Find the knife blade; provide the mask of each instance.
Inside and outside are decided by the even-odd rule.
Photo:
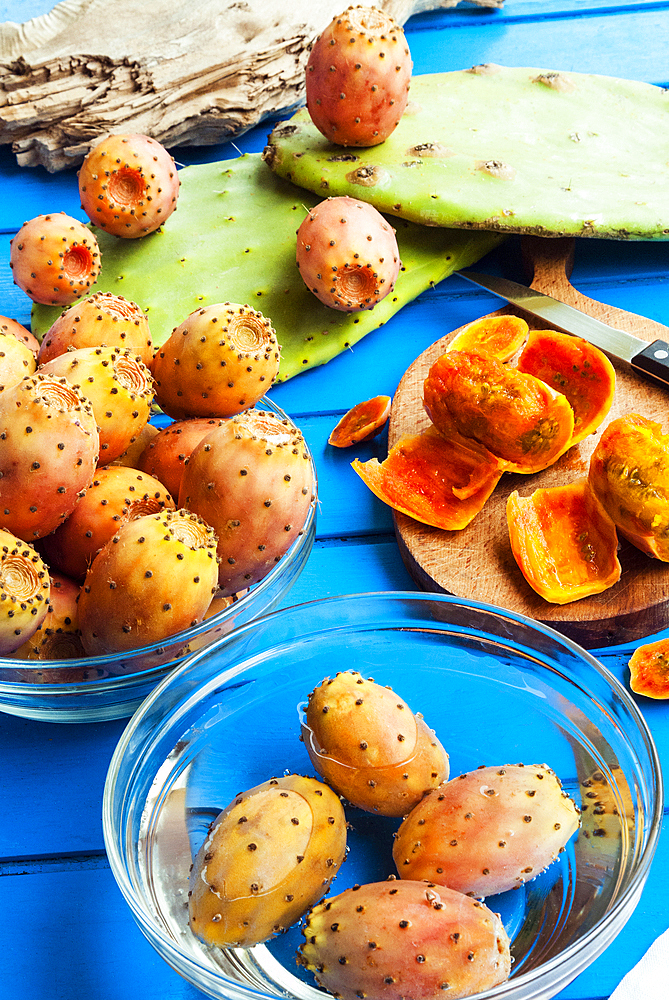
[[[624,331],[616,329],[559,300],[521,284],[502,277],[467,270],[457,270],[457,274],[529,313],[548,322],[556,329],[585,339],[607,354],[630,364],[633,369],[669,387],[669,342],[659,339],[650,343]]]

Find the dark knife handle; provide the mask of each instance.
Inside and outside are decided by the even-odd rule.
[[[650,344],[644,350],[633,357],[630,363],[633,368],[660,381],[669,387],[669,343],[661,340],[656,340]]]

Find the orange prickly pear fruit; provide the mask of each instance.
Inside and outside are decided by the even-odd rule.
[[[33,661],[43,661],[81,658],[85,656],[78,629],[78,600],[80,592],[80,586],[77,582],[58,572],[50,570],[50,588],[49,609],[40,626],[30,638],[14,652],[13,657]],[[52,682],[56,683],[65,681],[63,668],[57,667],[51,670],[45,667],[37,676],[37,681],[44,683]],[[80,675],[70,678],[75,681],[86,679]]]
[[[212,526],[218,535],[219,587],[223,595],[234,594],[262,580],[288,550],[303,528],[315,492],[315,483],[311,461],[302,433],[293,424],[274,415],[254,408],[224,421],[201,440],[189,457],[184,470],[179,496],[179,505],[195,512]]]
[[[153,379],[149,370],[137,355],[124,348],[102,346],[81,348],[60,355],[40,367],[39,371],[64,378],[90,400],[98,426],[100,441],[100,464],[107,465],[123,454],[141,432],[149,419],[154,395]]]
[[[307,64],[306,75],[306,98],[307,108],[314,124],[329,141],[342,146],[374,146],[382,142],[394,131],[406,108],[412,70],[412,60],[403,30],[390,15],[373,7],[351,6],[342,14],[334,18],[313,45]]]
[[[79,621],[84,649],[92,656],[128,651],[159,642],[202,621],[217,589],[216,537],[212,529],[194,514],[184,510],[167,510],[125,522],[94,559],[85,578],[79,602]]]
[[[299,949],[298,963],[314,972],[317,983],[342,1000],[359,1000],[362,996],[387,1000],[431,1000],[440,995],[456,998],[468,997],[490,989],[508,979],[511,965],[509,939],[499,916],[481,902],[452,889],[426,881],[391,880],[354,886],[329,900],[320,903],[308,914],[303,930],[305,941]]]
[[[391,688],[382,686],[354,671],[337,673],[333,678],[327,678],[310,693],[302,731],[302,737],[314,767],[332,787],[354,805],[367,811],[389,816],[403,816],[417,804],[428,790],[436,788],[449,776],[448,756],[432,731],[426,725],[421,715],[415,715],[408,706]]]
[[[142,237],[154,231],[167,220],[177,207],[180,182],[175,162],[167,150],[156,140],[143,134],[109,134],[95,144],[84,159],[78,174],[79,191],[82,207],[94,225],[115,236],[132,239]]]
[[[95,417],[89,400],[65,379],[38,372],[0,393],[0,525],[29,541],[50,533],[71,513],[93,475],[99,455],[99,437]]]
[[[580,810],[563,789],[555,773],[545,765],[521,765],[481,768],[462,774],[429,793],[402,822],[396,835],[393,855],[400,877],[410,879],[428,879],[474,896],[487,896],[514,888],[535,877],[556,859],[580,824]]]
[[[7,530],[0,530],[0,655],[8,655],[12,653],[33,636],[45,618],[49,609],[50,581],[48,569],[33,547]]]
[[[331,308],[350,313],[372,308],[394,289],[400,269],[400,257],[394,229],[372,205],[347,196],[327,198],[310,210],[297,231],[296,262],[304,283],[322,303]]]
[[[38,363],[42,365],[71,349],[87,347],[112,346],[128,349],[140,356],[145,365],[150,366],[153,355],[153,345],[147,317],[136,303],[109,292],[98,292],[78,302],[63,312],[44,335],[38,353]]]
[[[156,353],[151,367],[156,384],[156,401],[166,413],[176,419],[195,417],[229,417],[253,407],[270,388],[279,372],[280,351],[275,332],[269,320],[250,306],[224,302],[196,310],[181,323]]]
[[[137,470],[122,466],[110,466],[97,469],[93,479],[71,515],[53,532],[41,540],[41,549],[51,567],[76,580],[83,582],[90,565],[99,551],[124,523],[147,515],[177,508],[173,498],[158,480]]]
[[[178,498],[186,461],[199,442],[220,424],[221,420],[214,418],[191,418],[176,421],[161,429],[150,439],[138,457],[137,467],[162,482],[173,497]]]
[[[95,236],[83,223],[61,212],[48,215],[41,215],[25,223],[11,241],[10,262],[14,282],[35,302],[47,305],[68,305],[87,293],[90,287],[98,277],[100,269],[100,250]]]

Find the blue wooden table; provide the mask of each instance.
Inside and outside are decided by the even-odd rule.
[[[193,1000],[201,994],[174,974],[144,940],[114,882],[104,852],[100,812],[103,786],[108,763],[125,721],[75,725],[34,722],[0,713],[0,854],[1,998],[52,1000]],[[350,455],[327,446],[327,435],[339,416],[357,401],[382,393],[392,395],[403,372],[422,350],[443,334],[498,307],[499,302],[452,276],[411,303],[387,324],[324,367],[308,371],[272,390],[272,398],[301,425],[315,456],[319,474],[321,505],[316,544],[305,570],[285,604],[355,591],[416,589],[398,556],[390,511],[375,500],[349,468]],[[615,75],[668,87],[669,0],[507,0],[503,10],[493,11],[467,7],[416,16],[405,26],[417,73],[462,69],[483,62]],[[578,240],[572,283],[588,296],[669,323],[669,244]],[[30,301],[12,285],[8,267],[9,241],[23,221],[55,207],[83,219],[73,173],[49,175],[41,169],[20,170],[7,147],[0,150],[0,313],[29,324]],[[625,932],[590,968],[558,995],[563,1000],[599,1000],[607,996],[669,922],[669,831],[664,831],[644,895]],[[669,705],[638,699],[664,761],[669,759]],[[0,20],[22,21],[51,9],[49,0],[0,0]],[[191,163],[237,156],[235,149],[223,146],[178,151],[179,162]],[[626,684],[626,665],[632,645],[593,651]],[[243,152],[263,148],[268,128],[261,126],[236,141]],[[383,438],[359,451],[360,459],[380,452]],[[499,266],[494,254],[482,266]]]

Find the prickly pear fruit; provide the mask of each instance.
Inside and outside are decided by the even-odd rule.
[[[666,637],[652,642],[639,645],[632,654],[628,662],[631,689],[634,693],[655,699],[669,699],[669,642]]]
[[[12,653],[36,632],[49,611],[50,579],[48,570],[41,558],[32,546],[8,531],[0,529],[0,655],[4,656]]]
[[[619,534],[647,555],[669,563],[669,434],[664,432],[661,424],[636,413],[628,413],[612,420],[603,431],[591,457],[588,475],[590,488],[614,523]]]
[[[166,488],[173,497],[178,498],[186,461],[196,446],[215,428],[222,422],[214,418],[192,418],[175,422],[160,429],[140,454],[137,461],[137,468],[158,479]]]
[[[10,262],[14,283],[19,287],[35,302],[47,305],[69,305],[86,293],[98,276],[100,269],[100,252],[95,236],[83,223],[61,212],[48,215],[41,215],[25,223],[11,241]]]
[[[448,344],[448,350],[491,354],[501,362],[508,362],[523,345],[529,332],[528,323],[523,319],[510,313],[505,313],[500,315],[491,314],[464,326]]]
[[[550,387],[538,378],[506,366],[491,355],[462,351],[447,351],[432,364],[424,383],[424,406],[434,425],[446,437],[455,429],[461,434],[477,441],[505,462],[507,470],[528,474],[542,470],[552,464],[569,447],[574,429],[574,412],[566,396]]]
[[[50,533],[72,512],[83,490],[92,479],[99,453],[99,437],[95,418],[89,400],[64,379],[37,372],[0,394],[0,525],[29,541]]]
[[[342,14],[334,18],[313,45],[307,64],[306,75],[306,104],[313,123],[328,140],[342,146],[370,147],[380,144],[394,131],[406,108],[412,70],[412,60],[403,30],[390,15],[373,7],[351,6]]]
[[[0,332],[0,392],[14,385],[27,375],[32,375],[36,369],[36,362],[35,355],[25,343],[17,339],[13,334]]]
[[[311,209],[297,231],[296,263],[305,284],[322,303],[337,310],[349,312],[371,309],[394,289],[400,267],[400,257],[394,229],[373,206],[353,198],[344,197],[328,198]]]
[[[410,879],[428,879],[474,896],[485,896],[506,891],[534,878],[556,859],[580,824],[580,811],[564,790],[556,774],[545,765],[519,765],[484,767],[460,775],[430,793],[416,806],[399,827],[393,848],[393,855],[400,877]]]
[[[9,317],[0,316],[0,333],[5,334],[10,334],[29,347],[32,352],[36,355],[40,345],[38,339],[26,328],[15,320]]]
[[[41,366],[39,372],[63,377],[90,400],[99,430],[101,464],[108,464],[118,457],[130,446],[149,420],[154,394],[152,374],[137,355],[126,349],[114,347],[85,347],[64,353]]]
[[[78,583],[51,569],[49,574],[50,578],[50,595],[48,611],[41,624],[31,637],[13,652],[13,658],[34,661],[43,661],[81,658],[85,656],[78,629],[78,601],[80,587]],[[65,680],[61,669],[56,668],[52,670],[42,670],[36,678],[38,683],[61,682]],[[82,679],[76,676],[73,680]]]
[[[91,656],[127,651],[155,643],[201,622],[217,589],[216,537],[213,530],[198,517],[185,509],[147,515],[124,523],[93,560],[85,579],[79,602],[79,621],[84,649]]]
[[[195,860],[191,876],[189,899],[190,928],[206,943],[224,947],[251,947],[286,929],[327,892],[346,854],[346,820],[340,800],[330,788],[313,778],[292,774],[269,780],[236,797],[216,818]]]
[[[176,208],[180,182],[175,162],[165,148],[156,140],[141,134],[111,134],[100,140],[86,156],[78,173],[79,190],[82,207],[94,225],[113,235],[126,238],[138,238],[154,231],[167,220]]]
[[[145,365],[150,366],[153,356],[152,338],[147,317],[136,303],[110,292],[96,292],[62,312],[43,337],[38,354],[38,364],[44,364],[69,350],[86,347],[111,346],[128,349],[141,358]]]
[[[75,580],[83,581],[90,565],[99,551],[126,521],[176,508],[173,498],[158,480],[139,471],[121,466],[110,466],[97,469],[94,477],[72,513],[55,531],[41,540],[40,547],[51,569],[56,569]]]
[[[335,447],[344,448],[373,437],[381,431],[389,418],[391,405],[391,397],[384,395],[380,395],[359,403],[354,406],[341,418],[333,429],[328,439],[328,443]]]
[[[391,688],[382,686],[354,671],[336,673],[335,678],[327,678],[310,693],[302,731],[302,737],[314,767],[335,790],[353,804],[367,811],[389,816],[404,816],[420,801],[426,792],[437,787],[449,776],[448,755],[420,715],[415,715],[408,706]]]
[[[179,496],[179,505],[195,512],[212,526],[218,535],[219,583],[222,594],[233,594],[261,580],[281,558],[301,532],[313,498],[315,486],[312,464],[302,433],[291,423],[267,412],[252,408],[224,422],[202,440],[192,452],[185,466]]]
[[[228,417],[254,406],[271,386],[279,371],[280,351],[275,332],[269,320],[249,306],[224,302],[196,310],[181,323],[157,352],[151,365],[156,384],[156,401],[167,414],[176,419],[192,417]]]
[[[438,995],[454,998],[468,997],[492,988],[508,979],[511,964],[508,937],[499,916],[482,903],[453,890],[430,882],[391,880],[352,887],[332,899],[319,903],[308,915],[303,931],[306,941],[300,947],[297,962],[314,972],[317,982],[342,1000],[359,1000],[362,996],[387,1000],[431,1000]]]

